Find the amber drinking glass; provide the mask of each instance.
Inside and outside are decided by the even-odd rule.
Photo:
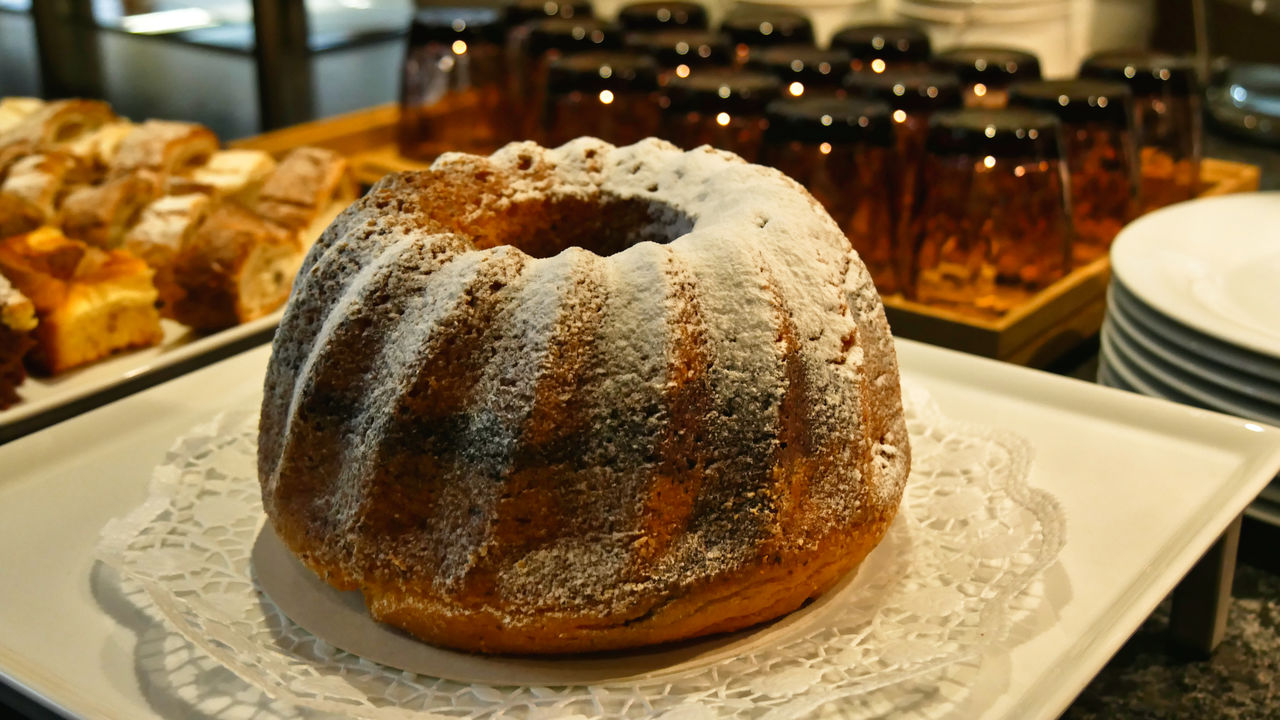
[[[399,153],[410,158],[429,160],[446,151],[465,151],[487,154],[507,140],[510,133],[506,67],[504,49],[505,25],[499,10],[479,7],[437,7],[418,11],[412,22],[408,47],[402,70],[400,99],[401,113],[398,134]]]
[[[850,56],[846,51],[838,49],[822,49],[800,45],[782,45],[755,49],[750,52],[746,68],[775,75],[782,82],[782,92],[785,97],[797,98],[817,95],[830,96],[844,93],[842,82],[850,69]]]
[[[618,145],[630,144],[657,134],[660,118],[656,63],[649,57],[618,53],[593,52],[578,54],[556,60],[550,66],[548,80],[548,103],[544,119],[543,135],[548,145],[557,146],[580,136],[594,136]]]
[[[894,293],[900,291],[901,259],[892,221],[893,197],[891,186],[885,181],[894,162],[893,132],[890,108],[882,102],[837,98],[808,98],[775,101],[767,107],[768,127],[761,162],[781,170],[806,187],[823,205],[848,236],[871,273],[881,293]]]
[[[1135,123],[1141,170],[1139,210],[1143,213],[1174,203],[1194,198],[1198,194],[1201,158],[1201,112],[1200,90],[1192,62],[1188,59],[1155,53],[1114,52],[1099,54],[1085,60],[1080,71],[1081,76],[1125,83],[1133,93]]]
[[[519,139],[530,139],[541,142],[546,140],[540,136],[542,111],[546,106],[547,78],[550,64],[557,59],[582,52],[621,49],[623,37],[621,30],[616,25],[591,18],[575,17],[570,19],[552,18],[528,22],[529,35],[524,54],[517,62],[518,81],[523,90],[521,104],[514,113],[519,130]]]
[[[528,67],[533,55],[529,44],[534,22],[553,18],[568,19],[593,17],[591,3],[580,0],[561,2],[557,0],[517,0],[506,6],[506,19],[507,27],[506,46],[508,69],[507,87],[511,106],[517,114],[512,119],[512,139],[523,137],[528,123],[521,122],[525,109],[536,110],[530,85],[532,74]]]
[[[1035,81],[1041,79],[1041,70],[1038,58],[1033,54],[1016,49],[996,47],[963,47],[936,54],[932,63],[939,69],[954,73],[960,78],[963,88],[963,99],[965,107],[996,109],[1004,107],[1007,103],[1007,89],[1015,82]]]
[[[636,31],[649,32],[675,29],[706,30],[708,26],[708,17],[706,9],[702,5],[691,2],[671,2],[659,1],[634,3],[623,6],[618,12],[618,23],[628,32]]]
[[[723,34],[697,30],[667,30],[669,31],[628,33],[625,46],[631,51],[653,58],[657,64],[659,85],[664,86],[675,77],[686,78],[699,69],[711,67],[724,67],[732,62],[732,51],[728,40]]]
[[[940,113],[931,118],[924,169],[928,181],[920,186],[918,236],[908,297],[976,317],[999,317],[1065,275],[1069,262],[1072,228],[1067,192],[1068,180],[1061,153],[1058,121],[1053,115],[1024,110],[995,110],[971,109]]]
[[[881,73],[888,71],[927,71],[931,52],[931,45],[927,34],[915,27],[904,25],[857,25],[844,28],[835,33],[829,45],[833,48],[843,49],[851,54],[851,71]]]
[[[935,72],[888,72],[880,73],[851,73],[846,84],[852,96],[882,101],[890,107],[896,158],[886,178],[894,197],[895,239],[903,268],[899,275],[906,279],[917,234],[914,226],[917,216],[916,206],[930,119],[937,112],[959,108],[961,104],[960,83],[954,75]]]
[[[814,45],[814,35],[811,21],[805,15],[781,9],[740,9],[730,13],[722,22],[721,31],[728,36],[734,48],[735,63],[741,65],[746,63],[752,49],[780,45]]]
[[[1127,85],[1091,80],[1065,80],[1015,84],[1010,89],[1010,105],[1055,114],[1061,125],[1063,151],[1070,179],[1070,197],[1075,235],[1072,256],[1073,266],[1083,265],[1106,255],[1113,239],[1123,226],[1136,216],[1139,173],[1133,127],[1132,97]]]
[[[726,69],[714,69],[696,73],[687,78],[674,78],[666,89],[667,101],[662,123],[663,137],[688,150],[706,144],[736,153],[751,163],[758,159],[766,123],[765,112],[767,104],[779,96],[780,82],[772,75],[747,71],[733,71]]]

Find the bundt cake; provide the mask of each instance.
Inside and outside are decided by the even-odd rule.
[[[885,533],[897,510],[910,462],[895,355],[882,307],[869,276],[840,229],[801,187],[781,174],[705,146],[687,153],[654,138],[624,148],[583,137],[554,150],[517,142],[489,157],[443,154],[428,171],[387,176],[329,227],[302,266],[273,347],[260,422],[259,468],[265,509],[277,534],[307,566],[339,590],[361,589],[372,616],[434,644],[480,652],[555,653],[627,648],[742,628],[788,613],[829,587],[863,560]]]

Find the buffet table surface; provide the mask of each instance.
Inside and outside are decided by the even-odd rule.
[[[1045,601],[1035,626],[983,660],[967,696],[950,709],[951,717],[1056,718],[1280,468],[1280,430],[904,340],[898,342],[903,374],[929,391],[946,415],[956,420],[1012,430],[1026,438],[1036,450],[1029,483],[1056,495],[1067,515],[1067,543],[1042,582]],[[264,345],[0,447],[0,564],[9,582],[0,583],[0,677],[13,689],[62,712],[94,719],[174,716],[174,704],[156,701],[139,675],[138,636],[101,597],[100,585],[111,580],[92,556],[102,525],[128,512],[146,497],[150,472],[178,436],[224,409],[258,396],[269,347]]]

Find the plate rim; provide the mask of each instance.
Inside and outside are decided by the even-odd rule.
[[[1125,345],[1124,353],[1131,359],[1149,360],[1156,367],[1160,369],[1159,375],[1166,377],[1175,372],[1179,379],[1210,385],[1214,390],[1224,390],[1246,401],[1253,397],[1263,398],[1262,402],[1280,413],[1280,383],[1273,387],[1261,377],[1254,382],[1243,381],[1208,365],[1214,361],[1197,355],[1197,359],[1204,362],[1190,362],[1178,356],[1156,340],[1133,328],[1130,320],[1122,313],[1113,311],[1109,307],[1104,318],[1112,336]]]
[[[1274,363],[1268,358],[1241,347],[1230,344],[1189,327],[1145,304],[1117,277],[1113,276],[1108,292],[1108,309],[1114,308],[1132,323],[1154,333],[1176,336],[1198,357],[1225,358],[1217,361],[1251,376],[1268,381],[1275,379],[1269,369]]]
[[[1183,302],[1190,293],[1179,293],[1156,276],[1154,256],[1169,249],[1169,233],[1160,229],[1172,224],[1176,225],[1185,216],[1194,216],[1205,212],[1205,208],[1236,205],[1256,211],[1264,200],[1272,204],[1260,206],[1265,209],[1273,208],[1280,223],[1280,191],[1262,192],[1238,193],[1194,199],[1165,207],[1139,218],[1123,228],[1112,243],[1110,254],[1113,276],[1121,279],[1135,297],[1183,324],[1221,341],[1280,361],[1280,339],[1262,337],[1234,324],[1227,318],[1193,302]],[[1209,241],[1202,236],[1184,235],[1188,246],[1198,250]],[[1254,228],[1256,234],[1265,237],[1268,231],[1266,227]],[[1206,257],[1216,257],[1210,248]],[[1255,235],[1245,234],[1251,243]]]
[[[1200,410],[1233,417],[1245,422],[1280,427],[1280,417],[1272,417],[1264,412],[1262,416],[1246,408],[1235,406],[1228,407],[1219,400],[1206,400],[1202,390],[1187,391],[1187,385],[1179,380],[1171,381],[1165,376],[1152,370],[1151,366],[1143,360],[1134,357],[1121,348],[1117,349],[1117,338],[1105,328],[1100,337],[1100,353],[1105,353],[1112,375],[1138,394],[1160,399]]]

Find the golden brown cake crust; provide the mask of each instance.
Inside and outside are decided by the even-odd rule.
[[[273,346],[260,424],[259,469],[265,510],[281,539],[317,574],[339,589],[362,589],[372,615],[434,643],[479,652],[557,653],[626,648],[739,629],[791,611],[856,567],[880,540],[896,513],[911,461],[893,347],[878,295],[848,241],[812,197],[780,174],[708,148],[686,153],[655,139],[624,148],[584,138],[552,151],[516,143],[488,158],[446,154],[427,172],[387,177],[332,225],[307,258]]]

